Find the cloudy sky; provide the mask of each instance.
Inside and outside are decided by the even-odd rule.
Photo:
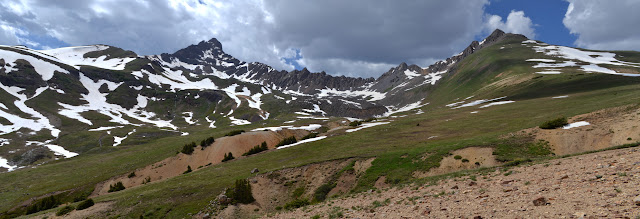
[[[472,40],[480,40],[497,28],[553,44],[611,50],[640,50],[640,29],[636,28],[640,20],[640,1],[634,0],[545,0],[531,1],[509,0],[444,0],[438,1],[408,0],[404,1],[384,0],[326,0],[310,1],[288,0],[101,0],[1,0],[0,5],[0,45],[26,45],[32,48],[43,49],[77,45],[106,44],[132,50],[141,55],[172,53],[179,49],[214,37],[221,41],[226,52],[242,60],[267,63],[277,69],[289,70],[306,67],[312,71],[323,71],[336,75],[376,77],[402,62],[424,66],[462,51]]]

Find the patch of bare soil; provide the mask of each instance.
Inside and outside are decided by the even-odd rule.
[[[152,183],[174,177],[183,174],[187,169],[189,165],[193,171],[197,171],[199,168],[220,163],[226,153],[231,152],[237,159],[241,159],[241,155],[262,142],[266,142],[270,150],[283,139],[290,136],[296,136],[296,138],[300,138],[308,134],[308,131],[302,130],[289,130],[285,129],[277,132],[269,131],[246,132],[235,136],[217,138],[213,144],[207,147],[203,148],[199,146],[195,148],[195,151],[190,155],[180,153],[156,163],[140,169],[135,170],[135,176],[131,177],[127,174],[115,177],[97,185],[91,197],[102,195],[108,193],[110,186],[118,182],[122,182],[125,188],[129,188],[141,185],[148,182]]]
[[[421,178],[449,173],[461,170],[468,169],[472,169],[482,167],[491,167],[495,166],[500,165],[500,162],[496,161],[495,157],[493,154],[493,148],[487,147],[470,147],[462,149],[451,152],[452,155],[443,158],[438,168],[433,168],[426,172],[417,171],[412,175],[417,178]],[[460,159],[455,159],[456,156],[460,156]]]
[[[378,189],[383,189],[388,188],[391,186],[387,183],[386,182],[386,176],[380,176],[376,181],[374,184],[374,187]]]
[[[628,148],[559,159],[529,166],[521,166],[508,169],[498,168],[492,172],[476,175],[477,181],[473,181],[469,177],[459,178],[451,178],[440,181],[435,185],[415,185],[385,190],[380,193],[364,193],[336,198],[326,202],[293,211],[283,211],[270,217],[275,218],[309,218],[316,215],[326,218],[331,214],[335,215],[339,212],[346,218],[471,218],[479,216],[484,218],[640,218],[640,207],[634,199],[640,200],[640,148]],[[382,204],[374,205],[374,201]]]
[[[640,141],[640,109],[636,106],[625,106],[601,110],[572,117],[569,122],[587,121],[590,125],[568,129],[554,129],[548,130],[537,128],[528,129],[523,132],[533,134],[536,139],[548,141],[555,154],[562,155],[578,153],[582,152],[602,149],[614,146],[637,142]]]
[[[226,208],[216,215],[212,212],[208,213],[202,212],[195,217],[202,217],[206,214],[213,215],[218,218],[249,218],[271,212],[275,212],[276,207],[281,207],[297,198],[294,195],[294,190],[302,188],[304,192],[298,199],[313,200],[315,191],[322,185],[330,182],[333,176],[348,165],[355,161],[353,170],[345,171],[341,174],[335,182],[337,185],[329,192],[328,197],[348,192],[356,185],[357,180],[366,170],[370,165],[374,158],[356,160],[358,159],[352,159],[329,161],[307,165],[300,167],[284,169],[258,175],[249,179],[252,189],[252,195],[256,200],[254,203],[246,205],[240,204],[235,206],[231,205]]]
[[[513,75],[505,77],[504,76],[504,74],[509,74],[512,72],[503,72],[496,76],[495,79],[500,79],[486,86],[482,87],[479,91],[479,92],[487,90],[493,90],[504,87],[511,86],[516,84],[520,84],[527,81],[532,79],[532,78],[536,76],[534,74],[518,75]]]

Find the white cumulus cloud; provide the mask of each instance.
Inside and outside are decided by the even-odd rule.
[[[485,26],[486,24],[487,31],[492,31],[496,29],[500,29],[508,33],[513,33],[522,34],[531,39],[535,39],[535,31],[534,24],[530,18],[525,15],[524,11],[518,11],[512,10],[507,17],[506,21],[503,21],[502,17],[495,15],[488,15],[488,17]]]
[[[572,34],[576,34],[578,38],[575,42],[576,46],[592,49],[613,50],[640,50],[640,28],[637,27],[640,22],[640,1],[634,0],[601,1],[595,0],[568,0],[570,4],[563,20],[564,25],[569,29]]]

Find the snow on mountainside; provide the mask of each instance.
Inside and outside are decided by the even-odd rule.
[[[429,104],[426,100],[434,86],[454,73],[462,60],[479,50],[499,42],[508,36],[523,41],[522,46],[531,47],[534,54],[545,54],[547,58],[532,58],[527,61],[545,72],[561,72],[562,67],[579,67],[585,71],[627,75],[608,69],[614,67],[639,68],[640,64],[616,60],[613,53],[584,51],[567,47],[551,46],[526,39],[523,35],[508,34],[497,30],[481,42],[473,41],[463,52],[424,68],[403,63],[377,78],[356,78],[331,76],[323,72],[313,74],[307,70],[279,71],[261,63],[247,63],[225,53],[217,39],[201,42],[170,54],[143,56],[119,48],[103,45],[78,46],[39,51],[20,46],[0,46],[0,149],[0,166],[10,170],[31,164],[43,157],[66,158],[81,154],[98,145],[121,146],[133,139],[156,135],[149,132],[149,128],[174,135],[187,135],[186,128],[212,128],[253,124],[262,124],[266,120],[290,123],[302,120],[327,120],[333,117],[367,118],[388,116],[417,109]],[[465,103],[466,99],[448,107],[457,108],[491,102],[499,99],[475,100]]]
[[[265,64],[243,62],[225,53],[219,41],[212,39],[182,49],[172,54],[141,56],[119,48],[103,45],[78,46],[46,50],[34,50],[21,46],[0,46],[0,86],[4,91],[6,97],[0,101],[0,136],[7,137],[3,144],[5,149],[13,149],[0,153],[0,157],[10,154],[21,158],[13,161],[2,160],[3,167],[13,169],[20,165],[32,163],[33,159],[16,156],[34,150],[19,146],[33,144],[47,147],[56,154],[66,157],[75,156],[88,146],[70,148],[73,152],[57,145],[73,132],[84,130],[103,133],[111,139],[111,145],[119,147],[128,136],[136,136],[136,127],[145,126],[176,133],[189,134],[180,130],[189,126],[218,127],[222,125],[241,126],[273,118],[274,113],[278,116],[295,115],[295,119],[286,122],[306,119],[325,120],[332,116],[367,118],[375,116],[385,116],[418,108],[427,104],[423,102],[425,93],[415,88],[434,85],[455,63],[479,48],[477,42],[458,55],[435,64],[425,69],[415,65],[409,66],[403,64],[391,70],[376,80],[369,78],[334,77],[325,73],[312,73],[305,69],[288,72],[276,70]],[[28,136],[41,136],[38,141],[30,141]],[[289,109],[285,111],[275,106],[287,105]],[[265,103],[272,103],[270,108],[265,108]],[[489,39],[500,37],[493,34]],[[402,94],[407,98],[396,98]]]

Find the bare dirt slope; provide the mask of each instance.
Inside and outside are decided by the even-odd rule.
[[[341,197],[316,205],[289,212],[282,212],[271,216],[275,218],[307,218],[318,215],[324,218],[340,214],[347,218],[473,218],[477,216],[484,218],[578,218],[582,215],[586,218],[640,218],[640,207],[633,200],[640,198],[640,148],[630,148],[608,151],[554,160],[529,166],[523,166],[505,170],[498,169],[485,175],[476,175],[477,181],[473,181],[469,177],[448,179],[441,181],[435,185],[417,185],[391,189],[380,192],[362,193],[347,197]]]
[[[494,148],[486,147],[470,147],[458,150],[452,152],[450,156],[444,157],[441,161],[439,167],[433,168],[426,172],[417,172],[413,174],[414,177],[419,178],[444,174],[461,170],[468,169],[473,169],[481,167],[491,167],[500,165],[500,162],[496,161],[495,156],[493,153]],[[455,159],[456,156],[460,156],[462,159]]]
[[[585,121],[590,123],[590,125],[568,129],[557,129],[547,130],[535,128],[524,130],[534,135],[536,139],[548,141],[555,154],[562,155],[577,153],[586,151],[597,150],[613,146],[636,142],[640,139],[640,109],[636,106],[626,106],[622,107],[610,108],[576,116],[569,119],[569,123],[581,121]]]
[[[253,147],[266,141],[270,150],[283,139],[290,136],[296,136],[297,139],[309,133],[304,130],[289,130],[285,129],[277,132],[265,131],[249,132],[234,136],[218,138],[212,145],[204,148],[197,146],[192,155],[186,155],[181,153],[156,163],[134,171],[136,176],[130,177],[127,174],[113,178],[97,185],[91,197],[108,193],[109,187],[117,182],[122,182],[125,188],[135,187],[140,185],[148,179],[151,183],[177,176],[184,173],[189,165],[194,172],[200,167],[220,163],[226,153],[230,152],[237,158]]]

